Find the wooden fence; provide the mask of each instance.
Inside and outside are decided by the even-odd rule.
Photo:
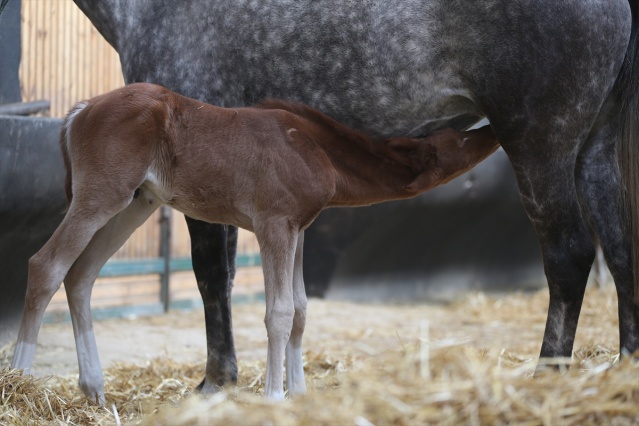
[[[22,0],[22,56],[20,70],[21,89],[23,101],[49,100],[51,104],[49,115],[53,117],[63,117],[76,102],[96,96],[124,85],[118,54],[102,37],[76,5],[70,0]],[[109,307],[128,305],[156,305],[160,302],[161,284],[158,274],[164,267],[162,260],[158,257],[162,249],[161,243],[160,210],[137,230],[106,266],[94,289],[93,306]],[[199,297],[192,272],[181,272],[190,270],[190,240],[182,214],[173,214],[170,223],[171,235],[170,250],[172,257],[171,265],[177,273],[172,274],[171,299],[195,299]],[[241,231],[238,249],[240,264],[259,263],[258,247],[253,234]],[[261,273],[259,268],[245,269],[238,276],[238,288],[253,288],[261,283]],[[51,310],[63,309],[66,301],[62,291],[52,301]],[[124,277],[131,273],[139,276]]]

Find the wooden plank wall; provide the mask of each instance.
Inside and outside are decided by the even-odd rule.
[[[47,100],[51,102],[50,117],[63,117],[75,103],[109,91],[124,85],[118,54],[102,37],[76,5],[70,0],[22,0],[22,53],[20,76],[23,101]],[[155,276],[143,277],[99,279],[96,285],[93,298],[95,306],[109,306],[131,304],[153,303],[159,301],[159,278]],[[160,248],[159,210],[141,227],[131,237],[115,255],[114,259],[124,259],[158,257]],[[172,255],[176,257],[190,256],[190,241],[187,228],[182,214],[175,212],[172,216]],[[180,297],[199,297],[192,274],[183,274],[176,281],[172,292]],[[238,253],[254,253],[260,251],[253,234],[241,230]],[[65,309],[66,301],[61,291],[52,302],[52,309]]]
[[[73,104],[81,100],[92,97],[124,85],[118,54],[102,37],[76,5],[71,0],[22,0],[22,61],[20,71],[23,101],[46,99],[51,101],[50,116],[55,117],[63,117]]]

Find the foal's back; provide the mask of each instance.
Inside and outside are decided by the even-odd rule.
[[[74,179],[83,179],[85,183],[107,179],[124,194],[142,187],[153,193],[160,201],[195,218],[214,223],[227,223],[253,230],[252,216],[257,208],[280,209],[307,219],[330,195],[325,189],[332,184],[324,176],[329,164],[321,150],[307,136],[322,129],[291,112],[278,109],[247,108],[225,109],[184,97],[159,86],[146,83],[136,83],[92,99],[73,119],[74,140],[78,142],[69,147],[71,157],[83,158],[82,164],[73,168]]]

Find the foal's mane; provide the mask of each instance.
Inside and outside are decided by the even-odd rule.
[[[269,109],[279,109],[287,111],[310,121],[326,129],[335,133],[342,139],[351,141],[360,145],[364,145],[371,149],[371,151],[376,151],[376,140],[366,133],[351,128],[337,121],[318,110],[307,105],[303,104],[275,99],[266,99],[257,105],[258,108]]]

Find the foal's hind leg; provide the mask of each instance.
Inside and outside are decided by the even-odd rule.
[[[622,199],[622,187],[617,160],[616,147],[618,143],[617,127],[614,118],[604,116],[600,125],[596,126],[579,155],[576,174],[580,202],[587,218],[601,244],[608,267],[613,275],[618,297],[618,310],[621,353],[633,353],[639,349],[639,307],[634,301],[633,277],[628,222],[624,218]]]
[[[293,275],[293,291],[294,307],[295,313],[290,337],[286,347],[286,378],[287,388],[290,396],[301,395],[306,393],[306,389],[302,356],[302,338],[305,328],[306,318],[307,300],[303,278],[303,255],[304,233],[302,230],[299,235],[295,255]]]
[[[139,194],[126,209],[116,215],[103,227],[96,233],[89,244],[68,272],[64,281],[71,316],[75,339],[79,370],[79,385],[86,396],[100,404],[104,404],[103,378],[93,329],[90,308],[90,299],[93,285],[101,269],[106,262],[124,243],[137,227],[141,225],[160,205],[159,201],[148,192],[140,190]]]
[[[128,204],[128,200],[121,200],[106,207],[96,204],[86,204],[80,207],[76,197],[72,202],[64,219],[47,243],[29,261],[28,279],[25,300],[25,306],[14,355],[12,362],[12,367],[26,370],[30,369],[35,351],[36,343],[43,314],[52,297],[60,286],[63,279],[73,264],[87,246],[94,235],[109,219],[120,211]]]

